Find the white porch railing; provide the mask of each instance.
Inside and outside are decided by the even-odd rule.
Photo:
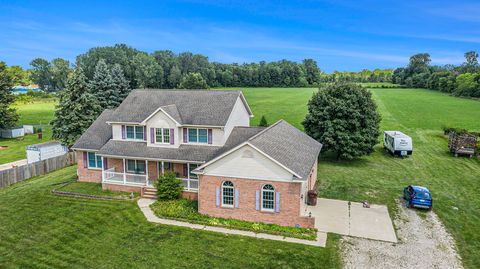
[[[134,174],[118,172],[115,172],[114,168],[109,168],[111,169],[104,170],[103,173],[103,181],[107,183],[113,183],[129,185],[140,185],[144,186],[147,185],[147,176],[142,174]]]
[[[198,179],[194,179],[190,178],[191,179],[185,178],[181,178],[183,187],[184,187],[184,190],[189,191],[198,191]]]

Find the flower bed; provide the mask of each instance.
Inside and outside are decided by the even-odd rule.
[[[212,226],[251,231],[257,233],[264,233],[310,240],[316,240],[316,236],[317,230],[310,228],[301,228],[282,226],[275,224],[267,224],[259,222],[252,222],[234,219],[218,218],[212,217],[198,213],[198,202],[185,199],[177,199],[179,200],[163,201],[158,201],[151,205],[151,208],[157,216],[165,218]]]

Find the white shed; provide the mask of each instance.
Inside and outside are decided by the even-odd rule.
[[[39,161],[66,154],[68,152],[68,148],[60,143],[61,142],[52,141],[44,143],[41,144],[37,144],[26,146],[27,163],[31,163]]]
[[[33,134],[34,132],[34,126],[32,125],[23,125],[24,133],[27,134]]]
[[[23,137],[24,135],[24,130],[23,126],[19,126],[21,127],[17,127],[8,129],[1,129],[0,132],[0,137],[3,138],[12,138]]]

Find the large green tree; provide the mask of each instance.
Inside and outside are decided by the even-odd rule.
[[[67,60],[60,58],[56,58],[51,61],[50,67],[51,66],[50,70],[53,90],[54,91],[56,92],[62,90],[67,86],[67,83],[68,77],[72,70],[70,67],[70,62]]]
[[[15,110],[11,106],[14,101],[14,97],[11,93],[11,89],[13,85],[13,81],[11,75],[8,73],[6,64],[4,62],[0,62],[0,129],[8,128],[13,127],[16,123],[18,119],[18,115]]]
[[[161,66],[157,63],[154,57],[145,53],[140,53],[133,57],[133,61],[136,67],[135,72],[136,85],[140,88],[161,88],[163,83],[163,70]]]
[[[31,71],[31,78],[34,83],[38,84],[40,88],[46,92],[50,92],[53,91],[52,79],[51,68],[51,64],[46,60],[41,58],[37,58],[33,60],[32,60],[30,64],[32,68]]]
[[[372,153],[374,150],[374,145],[378,143],[380,116],[376,110],[376,106],[369,91],[359,85],[351,83],[334,83],[321,88],[316,92],[308,103],[308,113],[303,123],[306,133],[318,141],[323,144],[324,150],[335,152],[337,159],[351,159]]]
[[[100,105],[103,109],[108,108],[113,108],[118,106],[119,93],[115,91],[115,86],[111,74],[111,72],[104,60],[100,59],[97,64],[95,70],[93,78],[88,84],[90,93],[92,93],[97,99]]]
[[[115,64],[112,68],[111,70],[111,74],[113,82],[115,93],[116,91],[118,97],[117,102],[119,104],[127,97],[130,91],[129,81],[125,78],[122,68],[119,64]]]
[[[28,70],[24,70],[22,67],[18,66],[9,66],[11,67],[7,67],[7,72],[12,79],[13,84],[14,86],[19,85],[27,86],[31,84],[32,84],[32,82],[30,78],[30,74]]]
[[[53,127],[53,133],[52,137],[59,140],[68,145],[72,145],[77,140],[99,115],[102,109],[95,96],[91,93],[89,91],[86,78],[81,67],[78,65],[67,81],[67,87],[59,93],[59,103],[54,114],[54,118],[51,123]]]
[[[183,77],[183,78],[178,87],[181,89],[207,89],[209,88],[205,80],[200,73],[190,73]]]

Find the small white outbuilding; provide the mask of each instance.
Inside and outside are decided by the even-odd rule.
[[[44,143],[26,146],[27,163],[32,163],[43,160],[63,155],[68,152],[68,148],[60,143],[61,142],[52,141]]]
[[[17,127],[8,129],[0,129],[0,137],[3,138],[12,138],[23,137],[24,135],[24,131],[23,126],[21,126]]]
[[[399,131],[384,131],[384,149],[394,155],[403,156],[407,156],[412,154],[413,150],[413,146],[411,137]]]

